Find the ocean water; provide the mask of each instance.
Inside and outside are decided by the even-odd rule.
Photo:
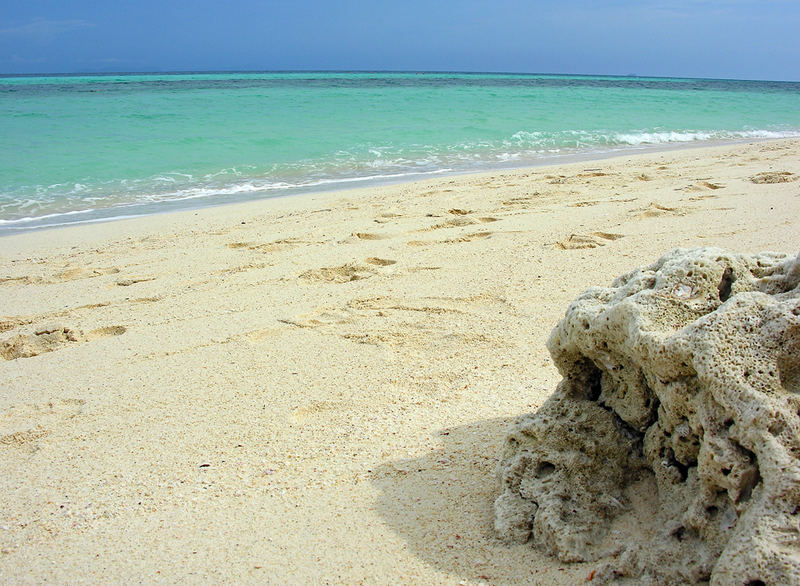
[[[666,144],[800,136],[800,83],[786,82],[546,75],[426,73],[215,73],[0,77],[0,233],[283,195],[503,167],[528,165],[558,157],[633,150]]]

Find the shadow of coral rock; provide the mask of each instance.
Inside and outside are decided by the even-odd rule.
[[[373,471],[372,482],[381,492],[375,509],[392,530],[403,538],[414,553],[437,570],[454,577],[453,583],[546,584],[583,581],[591,569],[579,564],[567,567],[524,545],[508,546],[496,537],[492,528],[492,503],[497,495],[497,464],[503,440],[513,419],[493,419],[439,431],[443,447],[423,457],[388,462]]]

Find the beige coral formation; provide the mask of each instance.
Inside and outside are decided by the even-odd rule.
[[[507,541],[528,541],[564,561],[597,561],[600,565],[595,580],[625,576],[653,583],[800,584],[800,258],[778,253],[732,254],[713,248],[672,251],[653,264],[617,278],[609,288],[591,288],[573,302],[547,343],[563,379],[551,399],[536,413],[519,419],[507,439],[500,467],[502,492],[495,502],[495,529]]]

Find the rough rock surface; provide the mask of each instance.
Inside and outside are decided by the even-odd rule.
[[[609,288],[591,288],[572,303],[547,343],[563,379],[551,399],[536,413],[519,419],[508,437],[500,467],[501,493],[495,503],[495,530],[508,541],[528,541],[565,561],[599,561],[595,580],[626,576],[645,583],[800,584],[800,257],[774,253],[743,255],[706,248],[672,251],[653,264],[617,278]]]

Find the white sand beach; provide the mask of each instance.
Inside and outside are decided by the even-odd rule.
[[[503,545],[492,531],[492,503],[497,494],[496,469],[507,428],[516,416],[538,409],[560,381],[544,344],[572,299],[674,249],[713,246],[739,252],[800,251],[800,139],[787,139],[646,153],[553,166],[449,177],[407,184],[278,199],[21,234],[0,238],[0,579],[6,583],[184,582],[426,584],[576,584],[591,575],[593,564],[563,564],[526,545]]]

